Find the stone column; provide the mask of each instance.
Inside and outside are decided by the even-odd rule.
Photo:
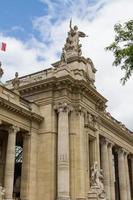
[[[112,150],[113,145],[110,141],[108,144],[108,151],[109,161],[109,165],[110,179],[110,200],[115,200],[115,191],[114,178],[115,174],[114,173],[114,167],[113,169],[114,165],[113,167],[114,163],[113,164]]]
[[[124,156],[125,152],[121,147],[118,151],[118,163],[119,175],[119,179],[120,195],[120,199],[122,200],[126,200],[127,198],[127,191],[126,180],[126,176],[125,172],[126,174],[125,164],[125,160]]]
[[[21,182],[21,187],[20,194],[21,200],[27,200],[28,198],[28,189],[29,173],[29,159],[30,147],[29,149],[30,141],[30,135],[26,134],[23,137],[23,152],[22,163],[22,167]]]
[[[104,185],[107,198],[108,199],[110,200],[110,176],[109,172],[110,172],[109,164],[108,151],[108,146],[107,148],[108,143],[106,139],[104,138],[102,138],[101,141],[101,168],[103,169],[104,181]]]
[[[8,200],[12,200],[13,198],[13,188],[14,176],[14,172],[15,156],[15,152],[16,138],[16,134],[19,130],[19,128],[15,126],[14,126],[10,127],[10,128],[8,132],[9,133],[8,136],[7,150],[6,157],[5,175],[5,180],[4,184],[5,190],[5,199]]]
[[[56,105],[56,109],[58,113],[58,153],[57,157],[58,161],[57,162],[58,174],[58,178],[57,195],[57,199],[60,200],[69,200],[70,198],[69,173],[70,173],[69,170],[69,129],[68,118],[68,114],[70,110],[67,104],[65,103],[60,103],[57,107]]]
[[[76,190],[76,200],[85,200],[86,198],[86,194],[88,190],[88,188],[86,188],[86,179],[88,174],[86,173],[87,171],[86,164],[87,166],[86,155],[85,144],[86,140],[85,135],[85,111],[83,107],[79,106],[76,111],[76,125],[75,129],[76,133],[76,143],[77,147],[75,147],[76,149],[76,157],[75,155],[76,163],[76,182],[77,180],[75,188]]]
[[[128,157],[128,152],[125,152],[125,168],[126,182],[126,186],[127,190],[126,188],[127,192],[127,200],[131,200],[131,193],[130,186],[129,173],[128,162],[127,155]]]

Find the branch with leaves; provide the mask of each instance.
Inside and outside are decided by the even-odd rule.
[[[125,74],[123,78],[121,78],[121,81],[123,85],[126,83],[126,82],[131,76],[133,72],[133,20],[131,20],[127,22],[123,24],[123,25],[119,23],[114,26],[114,30],[116,34],[115,37],[114,42],[109,46],[104,49],[114,52],[113,53],[115,58],[113,64],[115,66],[120,66],[122,71],[123,69],[125,72]]]

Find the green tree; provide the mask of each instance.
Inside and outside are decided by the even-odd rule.
[[[124,23],[123,25],[119,23],[114,25],[115,37],[114,42],[109,46],[104,49],[114,52],[113,53],[115,58],[113,64],[115,66],[120,66],[122,71],[123,69],[125,72],[124,77],[121,78],[121,81],[123,85],[126,83],[126,82],[131,76],[133,72],[133,20],[131,20],[129,21]]]

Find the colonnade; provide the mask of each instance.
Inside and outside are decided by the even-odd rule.
[[[64,200],[70,199],[70,191],[69,184],[70,180],[69,173],[70,175],[69,146],[69,131],[68,122],[69,124],[68,116],[70,109],[67,104],[63,103],[65,104],[59,104],[56,108],[56,109],[58,113],[58,160],[57,169],[58,177],[57,198],[59,200]],[[101,168],[103,169],[104,181],[105,191],[109,200],[115,200],[115,169],[112,150],[114,143],[103,137],[101,139],[100,137],[101,149]],[[120,199],[123,200],[131,200],[130,182],[129,177],[128,161],[127,158],[128,152],[122,148],[121,147],[117,147],[118,161],[119,181]]]
[[[101,138],[101,167],[103,170],[104,179],[105,191],[108,199],[111,200],[115,200],[115,183],[114,185],[115,177],[115,164],[113,160],[113,156],[112,149],[114,145],[112,142],[105,138]],[[129,172],[127,155],[130,153],[126,151],[126,150],[120,147],[117,147],[116,149],[118,157],[118,166],[119,180],[119,184],[120,200],[131,200],[131,190],[129,176]]]
[[[58,114],[58,129],[57,152],[57,200],[70,200],[70,161],[69,156],[70,152],[69,141],[69,114],[72,108],[65,103],[55,105],[55,109]],[[104,137],[100,138],[101,148],[101,168],[103,169],[104,181],[105,191],[109,200],[115,200],[115,192],[114,177],[115,179],[114,170],[114,166],[112,149],[115,144]],[[5,198],[7,200],[13,200],[13,189],[14,171],[15,155],[16,135],[20,128],[13,126],[8,130],[8,135],[7,150],[6,157],[5,176],[4,185],[6,189]],[[117,150],[118,158],[119,180],[120,200],[131,200],[131,196],[130,183],[129,176],[128,161],[127,157],[129,152],[124,149],[120,147]],[[25,153],[23,158],[22,175],[22,181],[21,185],[22,191],[22,199],[32,200],[32,198],[28,197],[27,189],[28,179],[28,168],[29,164],[28,161],[30,156],[28,152],[29,150],[29,146],[27,137],[25,137],[23,145],[25,149]],[[132,165],[133,170],[133,158],[131,159]],[[35,139],[34,141],[36,141],[36,137]]]
[[[5,189],[5,197],[4,195],[5,200],[12,200],[14,199],[13,195],[14,185],[14,181],[15,165],[16,147],[16,142],[17,134],[20,130],[20,128],[16,126],[12,125],[13,126],[8,126],[10,127],[5,129],[8,133],[7,143],[6,148],[5,167],[4,180],[4,185],[3,185]],[[29,138],[30,138],[26,132],[23,136],[23,161],[22,166],[21,185],[21,199],[27,200],[29,195],[27,190],[29,186],[28,187],[29,181],[28,183],[29,175],[29,170],[31,167],[29,166],[30,162],[29,164],[30,158],[29,160],[30,155],[29,153],[31,150],[30,142]],[[34,186],[34,182],[37,180],[34,180],[32,184],[32,188]],[[32,161],[33,163],[35,159],[32,159]],[[35,155],[34,156],[35,158]]]
[[[59,104],[56,108],[56,109],[58,113],[58,160],[57,169],[58,177],[57,198],[59,200],[64,200],[70,199],[70,191],[69,184],[70,180],[69,173],[70,175],[69,147],[69,137],[68,116],[70,109],[67,105],[67,104],[63,103],[65,104]],[[100,137],[101,147],[101,168],[103,169],[104,181],[105,191],[109,200],[115,200],[115,169],[112,150],[114,143],[113,143],[107,139],[102,137],[101,139]],[[131,193],[129,176],[128,161],[127,157],[128,153],[127,151],[120,147],[117,147],[118,162],[119,180],[120,199],[123,200],[131,200]]]

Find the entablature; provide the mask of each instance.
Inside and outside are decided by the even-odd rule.
[[[19,95],[8,89],[3,86],[0,85],[0,107],[2,107],[2,109],[5,109],[9,111],[9,112],[13,112],[17,114],[18,115],[20,115],[29,119],[37,121],[39,123],[43,121],[43,117],[40,115],[39,114],[39,110],[37,109],[37,105],[36,105],[33,103],[31,103],[24,99]]]
[[[65,88],[68,91],[72,94],[78,94],[78,93],[83,95],[88,99],[93,102],[98,110],[104,110],[106,106],[107,105],[105,105],[107,101],[101,94],[97,92],[95,88],[92,87],[83,80],[76,80],[69,75],[68,75],[61,77],[57,78],[53,77],[44,81],[40,81],[33,84],[29,84],[24,86],[21,86],[19,90],[22,96],[27,97],[31,94],[34,95],[34,93],[40,93],[50,90],[48,91],[52,90],[54,94],[57,91],[59,91]]]
[[[116,135],[129,143],[133,144],[133,133],[129,130],[127,128],[123,128],[117,121],[116,119],[115,121],[109,118],[108,118],[106,114],[103,115],[99,115],[99,123],[101,126],[102,128],[102,126],[106,128],[105,129],[109,130],[112,134],[112,135]]]

